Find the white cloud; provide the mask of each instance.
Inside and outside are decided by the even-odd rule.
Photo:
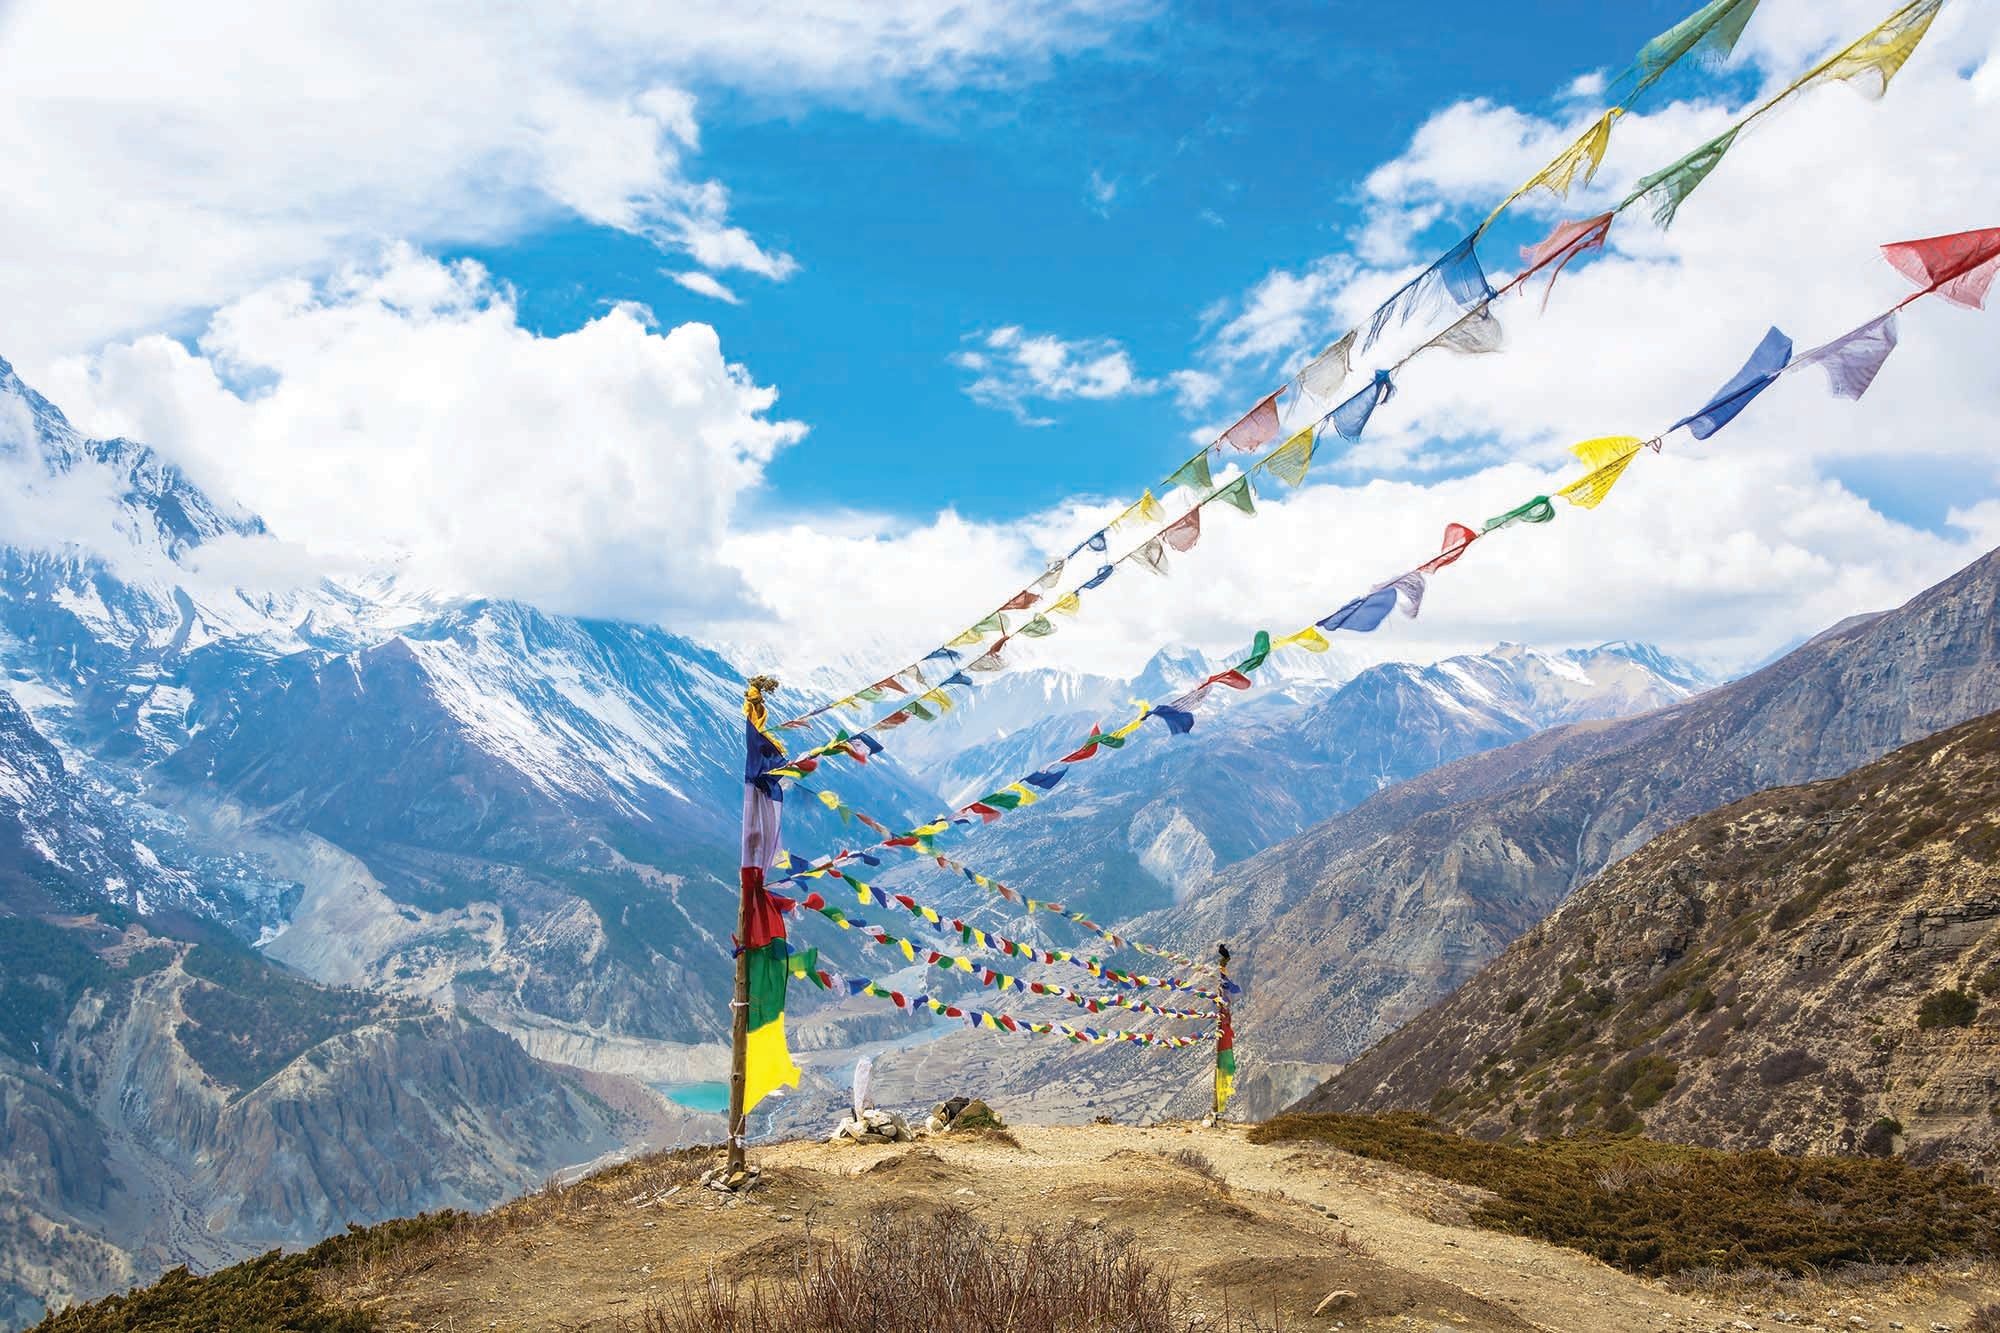
[[[391,552],[424,585],[526,599],[554,610],[676,620],[730,613],[754,596],[735,568],[717,558],[742,495],[760,484],[765,464],[804,428],[768,417],[776,395],[724,360],[713,328],[694,323],[655,334],[626,306],[559,337],[540,337],[520,327],[510,297],[474,263],[443,264],[400,248],[372,267],[344,269],[321,288],[297,280],[274,284],[216,311],[195,351],[153,335],[62,363],[47,388],[84,430],[152,441],[207,489],[236,498],[335,568],[364,568]]]
[[[1043,426],[1054,424],[1051,418],[1035,415],[1028,404],[1057,402],[1071,399],[1102,400],[1158,392],[1162,382],[1141,378],[1128,351],[1114,340],[1099,338],[1066,340],[1052,334],[1028,333],[1018,326],[1001,326],[973,336],[973,345],[951,355],[951,363],[977,376],[964,391],[980,404],[1006,409],[1026,425]]]
[[[697,271],[675,272],[663,271],[665,275],[684,288],[697,294],[733,305],[740,304],[740,298],[729,288],[707,273]]]
[[[1104,177],[1100,169],[1093,168],[1087,182],[1086,191],[1092,210],[1101,216],[1108,216],[1110,206],[1117,197],[1119,186],[1117,179]]]
[[[644,236],[708,269],[782,279],[797,267],[789,254],[731,222],[727,187],[699,173],[696,80],[741,90],[748,97],[890,105],[919,91],[1001,83],[1035,72],[1056,53],[1100,42],[1144,0],[977,0],[944,8],[918,0],[817,0],[747,6],[716,0],[606,0],[586,6],[469,6],[436,0],[366,10],[325,0],[266,5],[230,0],[169,8],[127,0],[82,6],[63,0],[19,0],[0,9],[0,165],[9,203],[0,213],[0,347],[22,362],[86,348],[104,338],[173,325],[279,277],[323,274],[399,238],[426,246],[494,242],[567,215]]]

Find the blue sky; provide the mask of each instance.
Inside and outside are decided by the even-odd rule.
[[[973,93],[917,118],[817,107],[703,87],[702,165],[730,180],[733,218],[801,263],[788,281],[736,280],[737,307],[686,292],[663,273],[662,255],[646,240],[575,222],[496,246],[465,249],[520,291],[523,322],[550,334],[576,328],[616,298],[645,302],[663,322],[708,321],[763,380],[781,386],[781,411],[811,424],[809,440],[781,454],[769,470],[771,501],[789,510],[856,502],[915,517],[944,499],[977,519],[1013,519],[1080,493],[1119,495],[1156,479],[1189,453],[1188,431],[1295,367],[1245,371],[1212,411],[1189,417],[1168,393],[1048,405],[1054,426],[1029,426],[965,396],[971,376],[946,361],[969,338],[996,325],[1117,339],[1150,377],[1190,364],[1206,331],[1205,311],[1267,274],[1339,249],[1359,220],[1358,182],[1446,101],[1475,98],[1533,108],[1553,106],[1577,75],[1617,67],[1686,6],[1649,3],[1544,7],[1532,18],[1468,3],[1391,6],[1272,5],[1245,22],[1177,7],[1126,32],[1112,48],[1061,60],[1028,86]],[[1654,92],[1668,97],[1727,79],[1690,70]],[[1463,233],[1457,218],[1428,233],[1440,250]],[[1093,195],[1092,176],[1115,191],[1107,201]]]
[[[1606,76],[1694,4],[1259,6],[1251,19],[1176,0],[679,0],[604,0],[587,10],[463,9],[435,0],[362,17],[336,0],[207,0],[167,13],[137,1],[15,0],[0,10],[0,169],[15,186],[0,221],[0,351],[89,431],[142,438],[274,528],[261,579],[394,571],[411,584],[663,624],[802,666],[837,658],[900,664],[991,608],[1450,244],[1601,111]],[[1263,495],[1255,522],[1215,525],[1165,582],[1122,584],[1038,655],[1106,670],[1134,669],[1162,643],[1226,648],[1260,628],[1294,629],[1430,553],[1446,521],[1477,521],[1564,481],[1573,440],[1659,430],[1703,401],[1773,323],[1807,347],[1863,321],[1906,290],[1877,254],[1883,241],[2000,224],[2000,10],[1949,0],[1920,50],[1879,101],[1840,84],[1813,89],[1756,125],[1663,232],[1635,209],[1556,292],[1501,305],[1502,355],[1419,358],[1357,446],[1325,448],[1300,492]],[[1859,405],[1793,375],[1714,442],[1678,441],[1600,508],[1496,545],[1437,581],[1420,621],[1371,638],[1368,651],[1422,658],[1513,639],[1551,647],[1616,638],[1651,639],[1727,670],[1854,612],[1894,604],[2000,542],[1993,317],[1920,303],[1903,320],[1903,346]],[[1762,0],[1727,65],[1674,72],[1617,125],[1600,179],[1567,200],[1525,199],[1480,246],[1490,273],[1560,219],[1595,212],[1888,14],[1893,0]]]

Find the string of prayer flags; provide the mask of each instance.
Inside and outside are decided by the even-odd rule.
[[[1213,1019],[1215,1012],[1159,1006],[1121,993],[1090,995],[1058,984],[1032,980],[994,969],[980,960],[925,948],[826,903],[818,894],[811,894],[796,905],[815,912],[846,930],[853,930],[877,946],[899,950],[907,961],[922,962],[942,970],[958,970],[977,977],[982,985],[1004,990],[1017,988],[1035,995],[1054,995],[1095,1014],[1109,1007],[1179,1019]]]
[[[1213,674],[1163,705],[1141,707],[1138,715],[1111,733],[1094,724],[1081,745],[1036,774],[1036,787],[1053,786],[1053,774],[1094,757],[1100,748],[1119,748],[1150,717],[1158,718],[1171,734],[1185,734],[1194,728],[1194,711],[1218,685],[1246,691],[1272,651],[1285,646],[1323,652],[1326,634],[1339,630],[1371,632],[1400,604],[1411,617],[1419,613],[1428,575],[1459,560],[1473,542],[1505,527],[1551,523],[1557,512],[1549,495],[1539,495],[1486,521],[1477,531],[1456,522],[1447,527],[1439,552],[1411,571],[1379,585],[1299,633],[1279,639],[1260,633],[1249,654],[1233,668]],[[1581,442],[1571,449],[1587,471],[1555,492],[1580,508],[1596,508],[1644,447],[1658,449],[1669,431],[1685,426],[1703,440],[1729,423],[1778,376],[1806,364],[1828,365],[1834,391],[1845,396],[1864,371],[1869,379],[1894,343],[1890,318],[1905,302],[1795,363],[1790,338],[1771,328],[1739,371],[1700,410],[1654,437],[1610,436]],[[1890,255],[1914,254],[1907,262],[1928,285],[1919,295],[1940,290],[2000,259],[2000,238],[1988,243],[1983,232],[1884,247]],[[948,828],[995,821],[1011,806],[1003,794],[1027,789],[1015,784],[907,834],[885,839],[878,846],[921,846],[928,852],[930,837]],[[1957,289],[1962,298],[1983,298],[1985,290]],[[1830,349],[1853,349],[1847,359]]]
[[[1896,314],[1892,311],[1830,342],[1799,356],[1793,367],[1817,365],[1826,371],[1831,393],[1855,401],[1863,396],[1897,344]]]
[[[1948,302],[1972,309],[1983,309],[1987,292],[2000,268],[2000,227],[1887,244],[1880,248],[1890,264],[1921,289],[1904,302],[1933,291]]]
[[[1776,327],[1772,327],[1742,367],[1702,409],[1675,423],[1671,430],[1686,426],[1697,440],[1706,440],[1735,418],[1745,406],[1773,382],[1791,360],[1792,341]]]
[[[949,1004],[926,994],[910,996],[868,978],[848,977],[826,969],[798,965],[792,973],[828,991],[840,990],[852,998],[864,995],[889,1001],[906,1012],[927,1010],[938,1016],[959,1019],[970,1025],[1022,1034],[1053,1035],[1086,1045],[1125,1042],[1163,1048],[1179,1048],[1194,1045],[1206,1039],[1120,1029],[1101,1031],[1055,1022],[1032,1022],[1008,1014]]]
[[[1219,437],[1159,484],[1195,491],[1200,505],[1218,497],[1251,515],[1255,512],[1247,474],[1217,494],[1207,458],[1210,449],[1258,450],[1280,434],[1279,398],[1292,387],[1322,406],[1334,402],[1352,373],[1355,340],[1367,351],[1391,325],[1407,324],[1454,301],[1462,312],[1450,325],[1396,364],[1434,346],[1465,354],[1491,352],[1501,346],[1501,326],[1489,308],[1495,297],[1475,248],[1484,223],[1385,300],[1364,324],[1335,341],[1291,380],[1262,398]],[[1743,128],[1804,87],[1830,79],[1846,80],[1879,95],[1923,39],[1943,0],[1911,0],[1882,23],[1743,116],[1727,131],[1643,180],[1619,206],[1594,218],[1562,222],[1541,243],[1522,249],[1524,268],[1506,285],[1508,290],[1546,269],[1545,306],[1563,269],[1576,259],[1603,247],[1614,217],[1643,198],[1652,200],[1655,218],[1663,227],[1727,153]],[[1576,140],[1503,203],[1488,223],[1524,192],[1545,187],[1560,195],[1598,170],[1617,119],[1646,85],[1691,51],[1730,51],[1755,7],[1755,0],[1715,0],[1646,45],[1636,65],[1640,75],[1634,94],[1587,126]],[[921,663],[959,660],[957,652],[1009,631],[1001,611],[1033,609],[1058,584],[1068,560],[1083,550],[1108,551],[1107,529],[1100,528],[987,617],[908,668],[781,724],[795,728],[835,707],[861,712],[864,704],[909,691],[902,677],[923,685]],[[1373,411],[1395,391],[1390,371],[1378,371],[1370,384],[1338,403],[1326,419],[1345,440],[1358,440]],[[1995,275],[1984,259],[1950,280],[1938,279],[1948,298],[1978,306]],[[1294,486],[1310,442],[1288,439],[1262,469]],[[1107,528],[1143,519],[1158,523],[1167,517],[1150,487]],[[1047,609],[1073,614],[1081,608],[1075,594],[1102,586],[1116,567],[1114,560]],[[1157,532],[1126,556],[1164,573],[1164,557]],[[1842,361],[1857,361],[1894,335],[1886,325],[1872,345],[1858,340]],[[1198,523],[1177,530],[1175,550],[1199,538]],[[1894,261],[1916,276],[1926,262],[1906,252]],[[883,725],[899,725],[932,710],[898,710]],[[1004,669],[1001,658],[988,654],[982,672]],[[1813,363],[1831,366],[1831,349]]]

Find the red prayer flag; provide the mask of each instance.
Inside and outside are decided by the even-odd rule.
[[[1204,687],[1216,684],[1222,684],[1237,690],[1249,690],[1253,685],[1249,677],[1239,671],[1232,669],[1231,670],[1213,675],[1202,683]]]
[[[2000,270],[2000,228],[1990,228],[1883,245],[1882,249],[1888,262],[1913,282],[1955,304],[1982,310],[1987,291]]]
[[[1001,817],[1001,811],[983,803],[976,802],[965,808],[969,811],[978,815],[984,824],[994,822]]]
[[[1569,262],[1583,253],[1602,248],[1616,212],[1607,212],[1588,219],[1559,223],[1541,243],[1520,250],[1524,267],[1509,286],[1520,284],[1548,264],[1556,262],[1550,274],[1543,302],[1544,309],[1556,279]]]
[[[1220,436],[1215,447],[1225,444],[1238,451],[1247,452],[1256,450],[1276,435],[1280,424],[1276,401],[1285,389],[1281,386],[1261,401]]]
[[[1422,572],[1428,574],[1433,573],[1454,562],[1461,557],[1464,551],[1478,536],[1477,532],[1462,524],[1452,523],[1447,526],[1439,556],[1417,567]]]
[[[1175,551],[1184,553],[1195,545],[1200,535],[1200,509],[1196,507],[1161,532],[1161,538]]]
[[[1030,590],[1023,590],[1003,605],[999,610],[1006,611],[1014,611],[1026,609],[1032,606],[1040,600],[1040,595]]]
[[[1067,764],[1083,762],[1093,757],[1099,748],[1098,744],[1093,740],[1069,755],[1065,756],[1059,762]],[[1101,735],[1101,727],[1093,725],[1090,735],[1094,738]]]

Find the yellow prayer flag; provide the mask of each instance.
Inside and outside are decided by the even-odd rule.
[[[969,629],[947,641],[945,646],[952,648],[963,647],[979,643],[983,637],[983,633],[975,629]]]
[[[1890,81],[1915,51],[1941,7],[1944,0],[1913,0],[1876,28],[1798,79],[1787,93],[1823,79],[1849,81],[1867,96],[1878,98],[1885,93]]]
[[[939,915],[934,909],[924,906],[920,908],[920,915],[929,922],[935,924],[940,921]]]
[[[831,810],[838,810],[840,806],[840,800],[836,794],[828,790],[821,790],[816,794],[821,803]]]
[[[1634,455],[1644,442],[1636,437],[1626,436],[1615,436],[1587,440],[1571,446],[1570,453],[1588,468],[1593,469],[1605,466],[1619,458]]]
[[[896,941],[900,946],[902,952],[908,961],[915,961],[915,952],[911,943],[906,939],[900,939]]]
[[[1151,711],[1151,704],[1140,701],[1140,714],[1130,722],[1109,734],[1112,739],[1125,739],[1137,731]]]
[[[974,971],[973,961],[969,958],[960,956],[954,959],[957,969],[969,973]]]
[[[1017,793],[1021,796],[1020,806],[1035,804],[1040,798],[1038,794],[1024,784],[1018,782],[1009,785],[1005,790]]]
[[[745,1044],[745,1109],[754,1107],[780,1085],[795,1087],[799,1084],[800,1072],[790,1055],[786,1039],[783,1014],[749,1031]]]
[[[1078,592],[1072,591],[1046,607],[1048,612],[1066,614],[1076,614],[1080,609],[1080,598]]]
[[[1636,455],[1627,453],[1591,471],[1581,478],[1556,492],[1560,496],[1569,500],[1578,507],[1592,509],[1602,502],[1612,487]]]
[[[1264,469],[1290,486],[1298,486],[1305,479],[1314,449],[1313,426],[1310,424],[1293,435],[1260,464]]]
[[[1622,107],[1612,107],[1586,129],[1580,137],[1561,152],[1548,165],[1509,195],[1480,226],[1479,233],[1483,233],[1500,214],[1519,198],[1537,188],[1544,188],[1559,198],[1566,198],[1580,169],[1586,186],[1592,180],[1606,153],[1613,123],[1624,112]]]
[[[949,712],[956,706],[954,701],[940,688],[929,690],[918,701],[935,707],[939,713]]]
[[[1330,647],[1329,640],[1315,627],[1308,627],[1302,631],[1279,639],[1274,642],[1273,647],[1296,645],[1316,653],[1328,651]]]

